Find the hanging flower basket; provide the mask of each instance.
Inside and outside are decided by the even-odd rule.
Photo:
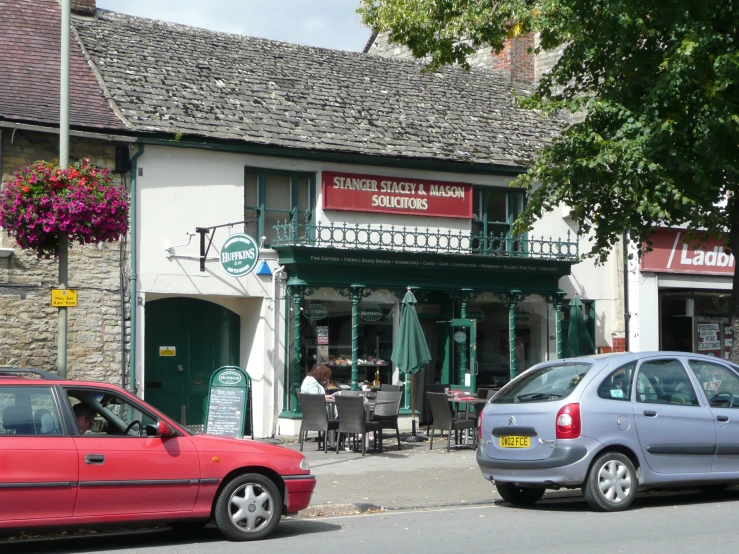
[[[49,258],[58,254],[59,236],[63,233],[67,234],[69,243],[90,244],[117,240],[128,231],[129,211],[129,196],[124,187],[116,186],[109,175],[109,170],[91,165],[89,159],[85,159],[68,168],[61,168],[50,162],[39,161],[18,171],[14,176],[0,191],[0,225],[22,248],[35,250],[39,256]]]

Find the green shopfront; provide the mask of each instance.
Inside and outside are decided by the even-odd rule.
[[[320,213],[295,213],[275,225],[271,243],[286,274],[285,365],[283,409],[279,418],[301,418],[297,394],[302,380],[315,363],[327,363],[332,370],[332,381],[337,387],[356,390],[364,384],[403,384],[405,378],[393,367],[390,357],[399,319],[399,301],[410,286],[418,300],[417,308],[433,359],[420,376],[417,401],[422,398],[425,384],[440,383],[475,391],[481,387],[499,387],[521,371],[538,362],[563,355],[563,306],[567,300],[559,284],[579,257],[577,237],[553,238],[513,237],[509,229],[524,201],[521,190],[456,184],[436,185],[434,180],[405,179],[397,189],[381,177],[324,172]],[[438,216],[467,220],[466,228],[410,227],[411,215],[434,216],[430,213],[412,214],[411,209],[439,210]],[[382,223],[357,223],[345,214],[349,212],[383,212]],[[441,205],[419,195],[419,191],[449,193]],[[405,410],[410,406],[410,387],[405,387]],[[337,183],[348,186],[337,196]],[[389,215],[388,207],[399,210],[397,215]]]

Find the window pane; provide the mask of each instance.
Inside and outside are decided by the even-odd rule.
[[[558,401],[569,396],[592,366],[591,364],[562,364],[544,367],[535,371],[516,383],[512,387],[503,389],[501,393],[491,402],[497,404],[504,404],[526,402],[535,402]]]
[[[727,368],[721,365],[713,363],[695,360],[690,360],[689,364],[692,370],[698,379],[705,393],[711,407],[726,408],[739,408],[739,377]]]
[[[257,174],[247,173],[245,179],[245,205],[248,207],[258,207],[258,178]]]
[[[7,387],[0,390],[0,437],[7,435],[61,434],[61,427],[57,408],[50,388],[34,387],[32,391],[29,387]]]
[[[633,374],[635,367],[635,362],[631,362],[618,368],[612,372],[603,380],[598,389],[598,394],[601,398],[625,401],[629,401],[631,396],[631,386]]]
[[[310,183],[309,179],[297,179],[297,207],[300,212],[305,212],[311,209],[310,200]]]
[[[265,192],[265,209],[270,210],[284,210],[289,211],[291,208],[291,193],[290,180],[290,176],[266,175]]]
[[[658,360],[648,361],[641,364],[637,381],[637,401],[649,403],[699,406],[698,400],[685,368],[678,360],[672,359],[665,360]]]
[[[487,190],[486,201],[487,217],[488,223],[499,222],[507,222],[507,202],[508,195],[506,191]]]

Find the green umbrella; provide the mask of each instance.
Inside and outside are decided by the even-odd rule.
[[[569,356],[578,356],[596,353],[595,349],[583,316],[582,303],[579,297],[575,296],[570,303],[570,313],[569,326],[567,340],[567,347]]]
[[[414,375],[432,360],[425,337],[419,321],[415,306],[417,300],[409,288],[401,303],[401,313],[398,333],[395,342],[391,358],[400,371],[407,375],[411,373],[411,386],[412,436],[416,437],[416,427],[414,401]]]

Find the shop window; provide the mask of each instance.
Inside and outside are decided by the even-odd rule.
[[[519,191],[486,187],[478,187],[474,189],[473,204],[473,222],[472,231],[473,235],[478,235],[474,242],[474,248],[485,251],[505,251],[510,249],[517,250],[524,247],[519,241],[510,242],[506,240],[510,235],[513,223],[523,210],[525,203],[525,192]]]
[[[257,238],[266,236],[265,246],[270,246],[275,236],[274,225],[295,221],[300,224],[307,224],[311,222],[315,204],[315,175],[311,174],[252,168],[245,168],[245,219],[247,223],[247,230],[256,234]],[[305,230],[300,230],[300,235],[304,234]]]
[[[301,381],[315,363],[324,363],[332,369],[332,386],[345,389],[351,387],[352,353],[352,326],[351,303],[347,301],[308,301],[302,309],[301,330],[304,351],[302,355]],[[359,317],[357,349],[359,381],[371,385],[376,378],[382,383],[388,384],[392,382],[392,364],[390,359],[393,345],[393,320],[394,304],[375,304],[362,302],[359,307]]]

